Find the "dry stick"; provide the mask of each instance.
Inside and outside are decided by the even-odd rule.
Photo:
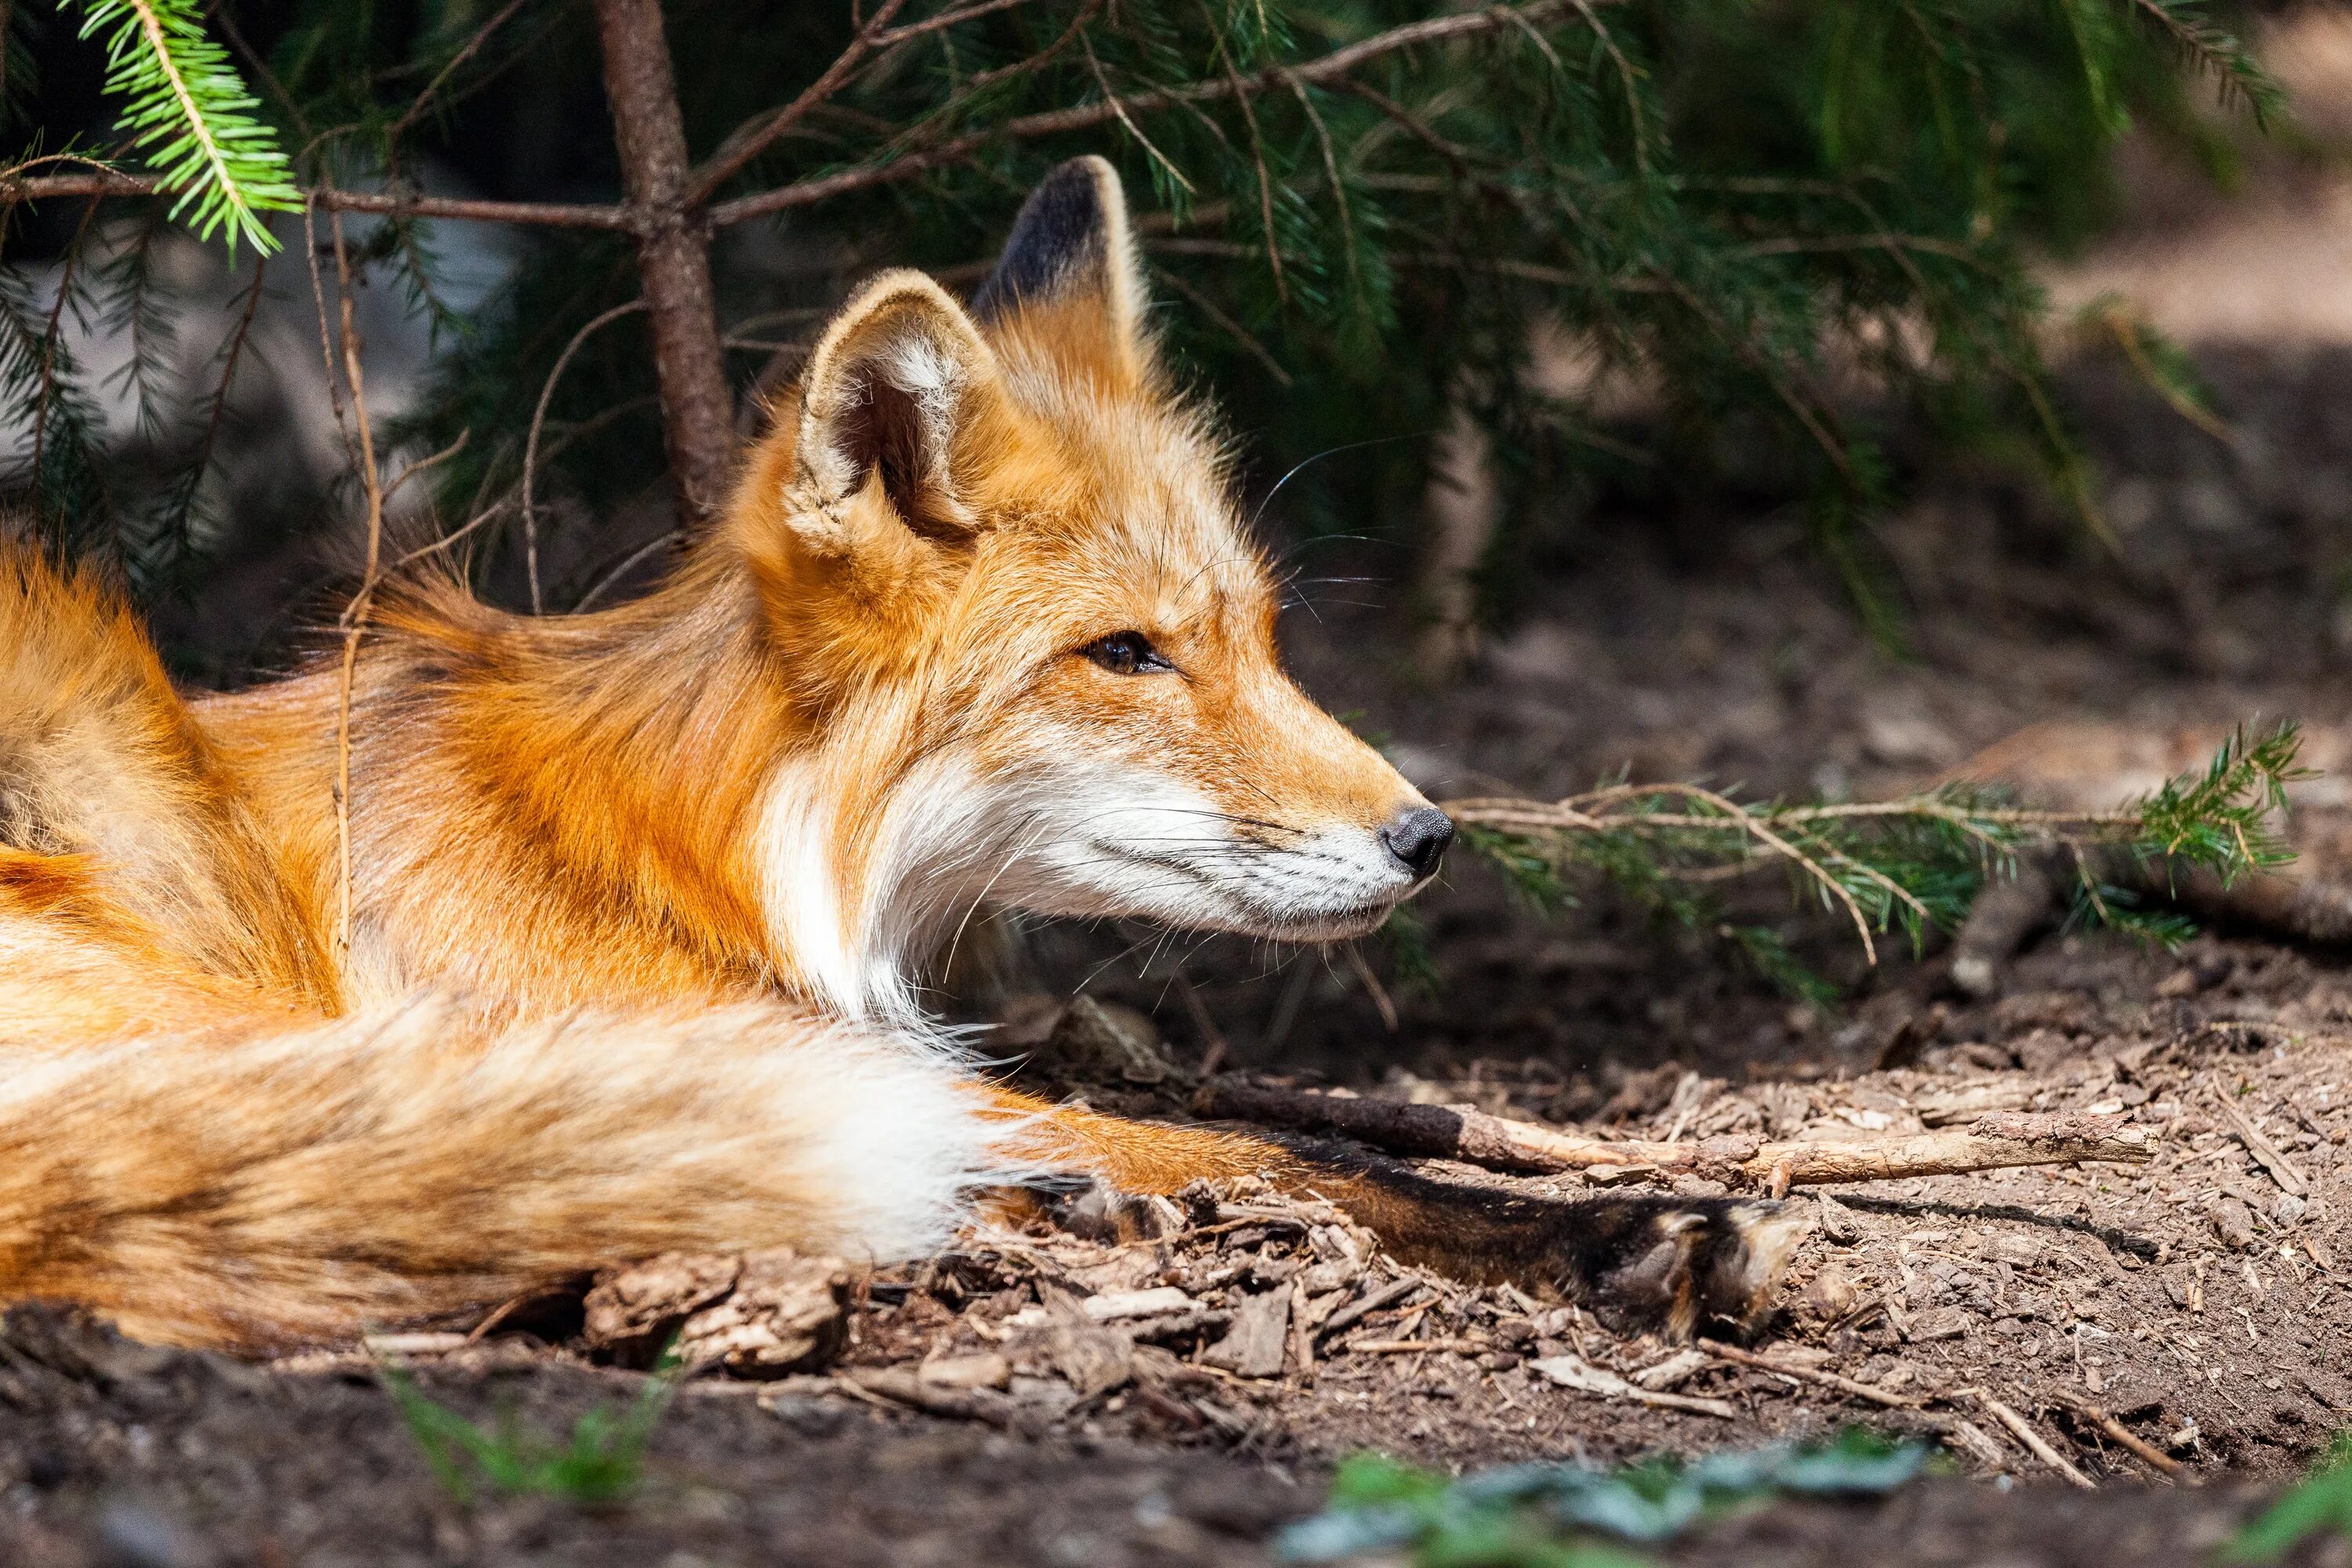
[[[2285,1194],[2298,1197],[2306,1196],[2311,1189],[2305,1178],[2249,1117],[2225,1097],[2217,1101],[2236,1137]]]
[[[708,224],[687,201],[688,153],[659,0],[595,0],[606,89],[629,207],[637,214],[636,249],[643,295],[649,310],[667,451],[681,521],[691,527],[715,515],[723,503],[734,456],[732,406],[719,338],[710,268]]]
[[[1373,1002],[1388,1032],[1395,1033],[1400,1026],[1400,1017],[1395,1005],[1363,956],[1354,941],[1339,943],[1343,956],[1359,982],[1363,985]]]
[[[1201,1097],[1204,1114],[1279,1126],[1337,1132],[1401,1153],[1455,1159],[1499,1170],[1553,1173],[1600,1167],[1641,1168],[1699,1174],[1752,1187],[1887,1180],[2032,1165],[2099,1162],[2138,1164],[2152,1158],[2152,1139],[2126,1114],[1992,1112],[1966,1127],[1835,1142],[1763,1142],[1750,1135],[1722,1135],[1690,1143],[1604,1140],[1560,1132],[1469,1110],[1227,1082],[1211,1085]]]
[[[1203,1080],[1213,1079],[1229,1052],[1229,1042],[1181,965],[1173,977],[1176,991],[1203,1045],[1203,1055],[1197,1071]]]
[[[539,568],[537,522],[534,505],[534,484],[541,433],[553,395],[563,371],[589,337],[609,322],[647,308],[641,298],[604,311],[579,329],[562,350],[545,381],[528,431],[520,489],[520,498],[531,612],[535,616],[544,614]]]
[[[335,946],[340,962],[350,951],[352,871],[350,823],[351,711],[358,647],[380,574],[384,497],[376,466],[361,363],[361,343],[354,326],[352,279],[339,213],[330,218],[337,272],[343,372],[351,391],[359,446],[359,469],[367,502],[367,543],[364,573],[361,588],[340,617],[343,642],[338,689],[336,815],[338,855],[338,907]]]
[[[1916,1409],[1927,1403],[1924,1399],[1905,1397],[1826,1371],[1786,1363],[1721,1342],[1701,1339],[1696,1348],[1717,1359],[1790,1378],[1814,1383],[1856,1398],[1891,1408]]]
[[[398,144],[404,134],[423,115],[446,82],[489,41],[492,36],[522,9],[529,0],[509,0],[508,4],[484,23],[430,81],[384,135],[384,145],[394,150],[393,156],[396,159]]]
[[[262,295],[267,271],[267,257],[257,256],[252,284],[249,288],[236,325],[222,349],[223,371],[215,388],[204,432],[190,473],[190,497],[192,509],[195,492],[209,468],[224,419],[232,383],[254,321]],[[5,21],[5,6],[0,4],[0,21]]]
[[[2162,1474],[2176,1479],[2187,1478],[2191,1485],[2196,1484],[2186,1466],[2134,1434],[2103,1408],[2063,1393],[2055,1396],[2066,1407],[2095,1426],[2107,1436]]]
[[[2096,1489],[2095,1483],[2057,1450],[2015,1410],[1982,1389],[1971,1391],[1988,1412],[2039,1459],[2076,1487],[2085,1489]]]

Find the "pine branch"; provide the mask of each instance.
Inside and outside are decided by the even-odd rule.
[[[107,89],[129,100],[121,122],[135,148],[161,169],[156,188],[179,194],[168,215],[176,221],[184,215],[201,239],[226,230],[232,251],[240,239],[266,254],[277,247],[261,215],[297,209],[301,200],[289,180],[287,160],[271,132],[247,112],[257,105],[220,47],[203,32],[201,8],[191,0],[83,0],[88,7],[80,37],[109,29]]]
[[[2011,875],[2020,856],[2046,848],[2071,853],[2076,866],[2078,910],[2087,917],[2172,944],[2188,933],[2176,917],[2149,914],[2098,875],[2099,854],[2119,854],[2150,871],[2170,866],[2203,868],[2228,883],[2293,858],[2274,823],[2287,784],[2310,775],[2295,763],[2301,735],[2291,723],[2257,741],[2240,730],[2200,773],[2182,774],[2151,794],[2105,813],[2020,809],[1959,784],[1889,802],[1744,805],[1726,795],[1690,784],[1613,784],[1553,803],[1485,796],[1445,803],[1467,837],[1538,907],[1555,908],[1573,899],[1567,877],[1580,868],[1598,872],[1678,924],[1732,939],[1773,980],[1806,994],[1820,994],[1768,932],[1727,925],[1704,885],[1775,865],[1787,868],[1856,930],[1869,962],[1878,961],[1874,934],[1900,929],[1916,948],[1930,929],[1955,929],[1990,878]]]
[[[802,180],[767,192],[719,204],[709,210],[712,224],[722,226],[908,179],[969,159],[995,143],[1066,134],[1181,106],[1199,106],[1241,97],[1289,91],[1293,79],[1310,85],[1335,84],[1363,65],[1403,50],[1543,21],[1576,8],[1569,0],[1535,0],[1530,4],[1450,15],[1389,29],[1299,65],[1214,78],[1182,86],[1101,99],[1093,103],[1014,117],[992,127],[877,163]]]

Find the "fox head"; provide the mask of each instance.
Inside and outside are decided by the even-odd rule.
[[[895,1007],[904,966],[982,901],[1052,915],[1133,917],[1189,928],[1315,942],[1365,933],[1435,871],[1453,825],[1373,750],[1309,700],[1283,671],[1276,647],[1276,586],[1237,513],[1226,452],[1202,414],[1173,396],[1155,362],[1121,187],[1108,163],[1088,157],[1060,167],[1029,197],[999,264],[967,309],[922,274],[887,272],[861,288],[828,327],[743,475],[724,534],[747,572],[795,730],[810,740],[782,770],[759,816],[757,860],[777,947],[808,986],[850,1015]]]

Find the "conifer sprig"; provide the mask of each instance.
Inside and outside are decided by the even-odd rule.
[[[1677,925],[1723,936],[1782,988],[1818,998],[1827,993],[1769,929],[1727,921],[1710,885],[1777,865],[1793,877],[1800,895],[1844,919],[1874,964],[1878,937],[1897,931],[1917,950],[1930,931],[1957,927],[1990,879],[2012,875],[2021,855],[2054,848],[2073,860],[2077,916],[2172,946],[2190,933],[2184,921],[2109,881],[2102,864],[2118,854],[2146,874],[2198,867],[2228,882],[2293,858],[2274,823],[2289,783],[2310,775],[2297,765],[2298,727],[2287,723],[2256,740],[2239,729],[2209,763],[2110,812],[2023,809],[1980,787],[1958,783],[1897,800],[1870,803],[1742,803],[1728,794],[1688,784],[1614,784],[1554,803],[1484,797],[1445,803],[1471,843],[1538,908],[1571,903],[1578,873],[1596,873]]]
[[[301,201],[274,133],[248,112],[257,104],[222,48],[203,31],[202,7],[191,0],[88,0],[80,37],[105,33],[109,67],[106,88],[127,100],[121,121],[135,148],[157,170],[163,192],[177,195],[168,214],[206,240],[225,231],[232,252],[240,239],[266,255],[278,247],[266,226],[265,212],[298,210]]]

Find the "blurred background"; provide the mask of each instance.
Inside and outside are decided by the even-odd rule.
[[[2352,644],[2352,10],[2156,0],[1633,0],[1500,7],[1234,0],[920,0],[852,7],[674,0],[665,23],[720,395],[742,439],[847,288],[881,265],[918,264],[968,289],[1037,174],[1078,152],[1112,157],[1137,204],[1160,328],[1181,380],[1221,405],[1241,451],[1244,503],[1292,576],[1286,634],[1304,679],[1433,793],[1562,793],[1622,774],[1842,799],[1916,786],[2026,724],[2089,715],[2158,727],[2329,713]],[[363,405],[394,548],[442,550],[495,602],[562,614],[627,595],[656,576],[696,521],[670,474],[688,422],[656,368],[651,263],[614,205],[633,198],[607,86],[625,0],[252,0],[108,6],[5,0],[8,225],[0,256],[0,473],[16,530],[110,573],[146,609],[174,672],[208,687],[246,683],[308,658],[357,576],[368,510],[354,426]],[[1148,932],[1054,928],[1000,944],[985,1006],[1083,984],[1195,1047],[1361,1079],[1516,1059],[1588,1110],[1654,1064],[1865,1059],[1875,974],[1821,921],[1786,921],[1786,941],[1849,999],[1828,1009],[1604,896],[1559,919],[1465,855],[1409,926],[1352,955],[1168,944]],[[247,216],[198,237],[206,214],[135,184],[150,155],[123,117],[157,90],[109,40],[150,16],[213,51],[205,112],[284,163],[251,167]]]

